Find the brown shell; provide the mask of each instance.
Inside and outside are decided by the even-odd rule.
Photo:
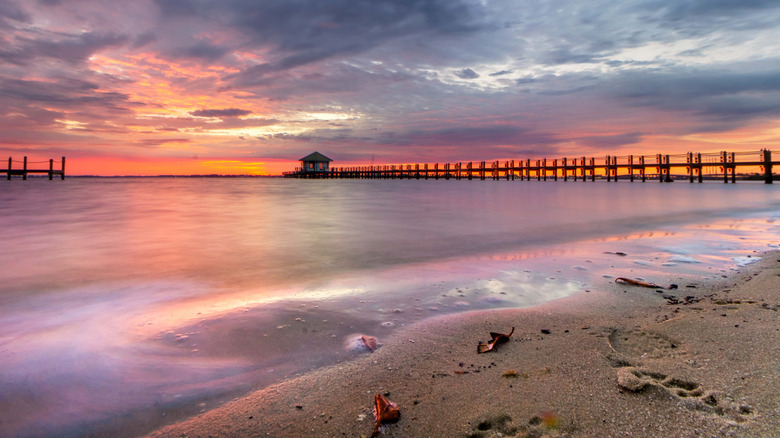
[[[376,421],[374,429],[372,433],[372,437],[378,434],[381,423],[395,421],[400,418],[400,411],[397,405],[380,394],[376,394],[375,399],[375,413]]]
[[[378,339],[372,336],[362,335],[361,340],[366,347],[371,351],[375,351],[378,347]]]

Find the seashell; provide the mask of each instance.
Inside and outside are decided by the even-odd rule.
[[[378,434],[381,423],[386,422],[397,421],[400,417],[400,411],[397,405],[380,394],[376,394],[375,399],[375,409],[374,413],[376,420],[375,426],[371,436],[375,436]]]
[[[367,349],[368,348],[371,352],[375,351],[378,347],[378,343],[377,338],[373,337],[374,336],[361,335],[360,339]]]

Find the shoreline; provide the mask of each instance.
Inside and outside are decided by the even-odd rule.
[[[662,284],[680,282],[679,289],[658,293],[655,289],[604,282],[591,290],[528,309],[486,310],[438,317],[398,330],[375,352],[266,387],[199,415],[155,431],[148,436],[370,436],[373,429],[373,399],[380,393],[400,407],[401,419],[384,427],[379,436],[471,436],[562,436],[780,436],[780,386],[776,358],[780,356],[780,289],[780,252],[766,252],[759,261],[722,280],[704,279],[700,283],[669,276]],[[511,340],[486,355],[475,352],[478,340],[489,340],[489,331],[508,333],[515,326]]]

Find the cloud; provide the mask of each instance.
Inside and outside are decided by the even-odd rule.
[[[288,70],[337,57],[353,56],[396,41],[409,41],[429,35],[457,35],[475,33],[480,29],[481,5],[460,0],[378,0],[369,2],[354,0],[294,0],[282,2],[259,2],[252,0],[228,0],[217,2],[202,0],[157,0],[163,22],[199,20],[205,26],[218,25],[241,33],[243,42],[235,49],[264,48],[266,62],[248,68],[244,74],[234,77],[240,86],[256,85],[264,75]]]
[[[178,144],[183,144],[192,143],[192,140],[187,138],[169,138],[165,139],[146,139],[140,140],[136,143],[146,146],[158,146],[171,143]]]
[[[197,59],[208,62],[215,62],[221,58],[231,50],[225,47],[222,47],[204,42],[198,42],[200,43],[185,47],[176,49],[172,52],[176,58],[186,58]]]
[[[492,73],[490,73],[489,76],[493,77],[506,75],[515,72],[512,70],[502,70]]]
[[[629,133],[610,135],[598,135],[573,138],[578,144],[586,146],[591,149],[614,150],[621,147],[640,143],[644,134],[637,132],[631,132]]]
[[[229,109],[206,109],[190,112],[191,115],[198,117],[207,117],[211,118],[228,117],[239,117],[248,115],[252,113],[252,111],[239,109],[235,108]]]
[[[774,0],[693,0],[682,2],[655,0],[561,0],[526,3],[509,0],[299,0],[277,1],[235,0],[151,0],[140,2],[80,0],[76,3],[57,0],[0,0],[0,129],[27,143],[37,135],[44,142],[63,137],[70,148],[85,147],[92,141],[102,154],[108,145],[127,145],[128,150],[180,140],[177,150],[197,147],[199,154],[224,153],[226,145],[242,135],[246,140],[234,148],[256,148],[257,154],[296,159],[315,143],[344,156],[365,156],[368,149],[402,160],[403,156],[460,159],[549,155],[577,147],[586,150],[637,149],[663,134],[675,145],[692,142],[684,134],[742,128],[776,121],[780,116],[780,32],[780,3]],[[162,148],[148,147],[144,153],[153,154]]]
[[[470,68],[466,68],[455,72],[456,76],[462,79],[475,79],[480,77],[480,75],[471,69]]]
[[[90,32],[77,35],[67,34],[36,35],[35,37],[21,36],[16,36],[5,49],[0,49],[0,59],[10,63],[22,66],[27,66],[36,62],[38,58],[48,58],[70,64],[77,64],[82,62],[94,53],[107,48],[114,47],[124,44],[127,40],[126,36],[109,33],[98,33]]]
[[[5,21],[12,20],[17,22],[28,23],[31,21],[31,16],[12,2],[8,1],[0,1],[0,28],[2,28]]]
[[[691,111],[706,116],[749,118],[758,115],[780,115],[780,71],[748,72],[713,71],[692,70],[669,72],[628,72],[618,75],[615,80],[610,82],[608,93],[633,105],[642,105],[662,108],[666,110]]]

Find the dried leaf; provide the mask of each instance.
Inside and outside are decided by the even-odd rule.
[[[376,338],[372,336],[362,335],[361,340],[366,347],[372,352],[376,350],[378,347],[378,343],[377,338]]]
[[[496,346],[502,343],[507,342],[514,331],[514,326],[508,334],[504,334],[492,332],[489,333],[492,339],[491,341],[486,343],[479,340],[478,347],[478,353],[483,353],[494,350]]]
[[[373,437],[378,434],[381,423],[386,422],[397,421],[400,417],[400,411],[397,405],[378,393],[375,397],[375,413],[376,423],[371,436]]]

